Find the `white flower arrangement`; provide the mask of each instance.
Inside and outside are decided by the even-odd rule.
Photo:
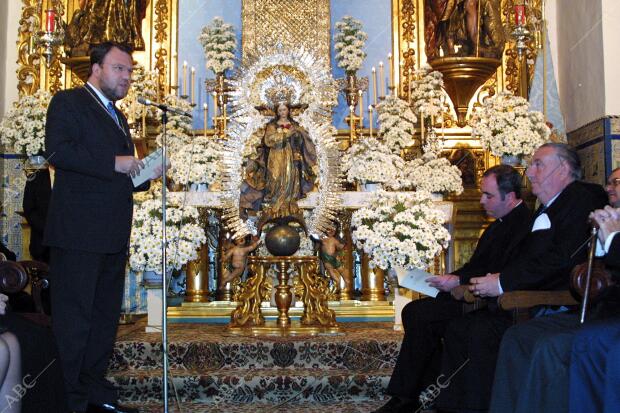
[[[377,106],[378,119],[383,140],[388,147],[396,154],[400,154],[400,152],[403,148],[412,146],[415,143],[414,136],[417,119],[407,102],[390,94]]]
[[[134,68],[132,75],[132,80],[131,87],[126,97],[119,102],[119,107],[126,115],[130,124],[138,121],[139,123],[144,114],[149,119],[157,118],[158,114],[158,109],[153,106],[142,105],[137,102],[137,97],[143,97],[152,101],[158,101],[158,75],[157,71],[147,71],[143,65],[137,64]]]
[[[222,155],[222,149],[217,137],[197,136],[193,138],[191,143],[184,144],[177,152],[173,152],[170,157],[171,167],[169,172],[170,176],[176,184],[206,184],[210,185],[220,180],[220,163]]]
[[[457,166],[451,164],[449,160],[443,157],[430,157],[423,156],[408,163],[407,168],[407,182],[418,191],[422,190],[433,193],[443,193],[441,194],[455,193],[457,196],[463,192],[463,188],[461,172]]]
[[[365,137],[359,140],[350,147],[342,158],[342,170],[346,172],[346,177],[348,182],[358,182],[362,184],[369,183],[379,183],[383,184],[384,188],[399,189],[403,183],[403,171],[405,166],[405,162],[400,156],[393,153],[385,143],[374,138]]]
[[[482,147],[496,156],[510,155],[519,157],[531,155],[538,147],[546,142],[550,135],[550,131],[545,122],[543,114],[537,111],[529,111],[529,104],[525,98],[515,96],[508,92],[502,92],[486,99],[483,106],[476,111],[471,119],[472,137],[480,140]]]
[[[427,65],[423,65],[420,69],[415,71],[415,77],[411,84],[412,84],[410,99],[414,112],[421,116],[427,117],[439,115],[443,109],[442,103],[443,89],[443,75],[438,71],[433,71],[431,67]]]
[[[134,206],[134,212],[129,254],[129,263],[132,270],[137,271],[150,271],[161,272],[162,256],[161,252],[162,240],[162,201],[160,196],[152,199],[148,199]],[[180,269],[184,264],[197,258],[199,249],[206,241],[206,235],[204,229],[198,224],[199,212],[197,208],[192,206],[181,206],[171,204],[166,207],[167,225],[167,266],[171,269]]]
[[[408,269],[426,269],[437,254],[447,247],[450,239],[450,234],[444,226],[445,218],[444,213],[440,210],[435,208],[428,192],[424,191],[419,191],[407,193],[393,193],[382,191],[375,193],[368,206],[355,211],[352,215],[351,225],[354,229],[352,233],[352,238],[357,248],[361,249],[370,256],[370,268],[378,267],[385,270],[391,267],[404,267]]]
[[[215,17],[211,23],[203,28],[198,40],[199,40],[203,47],[207,63],[206,64],[207,69],[211,69],[216,74],[223,74],[226,70],[234,68],[235,51],[237,46],[237,41],[234,28],[231,24],[224,23],[222,17]]]
[[[193,133],[192,119],[189,117],[168,113],[167,134],[167,141],[169,152],[170,154],[178,152],[182,146],[192,143]],[[164,102],[168,105],[179,108],[184,111],[191,113],[193,109],[191,105],[188,101],[173,94],[170,94],[165,97]],[[159,134],[156,138],[157,144],[161,146],[162,134]]]
[[[21,96],[19,99],[8,112],[0,124],[0,140],[3,145],[18,154],[24,154],[29,156],[33,156],[41,153],[45,148],[45,128],[47,111],[52,95],[46,91],[38,91],[34,94]]]
[[[362,22],[350,16],[344,16],[342,20],[335,24],[336,32],[334,39],[334,46],[336,53],[336,58],[339,67],[343,68],[348,75],[351,75],[360,69],[367,54],[363,51],[368,35],[362,30],[363,26]]]

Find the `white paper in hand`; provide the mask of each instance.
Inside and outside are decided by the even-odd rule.
[[[417,269],[411,270],[407,270],[402,267],[397,267],[395,270],[399,285],[422,294],[433,297],[436,297],[439,292],[437,288],[431,286],[425,281],[428,277],[432,277],[434,275],[425,271]]]
[[[162,152],[161,147],[151,153],[146,157],[142,159],[144,166],[145,167],[140,170],[140,174],[132,178],[133,185],[136,187],[140,185],[150,179],[154,174],[156,167],[161,165],[162,159]]]

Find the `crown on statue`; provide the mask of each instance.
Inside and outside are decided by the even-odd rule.
[[[281,103],[285,103],[288,105],[299,105],[303,90],[300,81],[294,77],[276,70],[261,86],[261,100],[271,107],[275,108],[275,106]]]

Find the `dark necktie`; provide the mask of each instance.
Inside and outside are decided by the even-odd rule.
[[[119,120],[115,111],[115,109],[113,103],[110,101],[109,101],[106,107],[106,108],[110,114],[117,124],[118,125],[120,126]]]

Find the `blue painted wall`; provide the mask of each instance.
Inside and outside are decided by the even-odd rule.
[[[214,78],[214,73],[206,70],[203,50],[198,40],[202,27],[211,22],[214,17],[219,16],[223,18],[225,22],[233,24],[237,30],[238,50],[238,55],[240,59],[241,39],[241,0],[179,0],[179,24],[178,71],[179,75],[178,84],[181,85],[182,65],[184,60],[188,62],[188,67],[196,67],[196,83],[201,86],[197,92],[194,122],[194,128],[202,129],[203,125],[202,105],[206,102],[212,108],[212,98],[206,96],[205,90],[202,86],[205,79]],[[362,21],[368,37],[366,47],[367,59],[357,75],[370,77],[372,65],[378,67],[379,60],[387,64],[387,53],[391,51],[392,37],[391,14],[391,0],[332,0],[331,9],[332,39],[334,32],[333,27],[344,15],[350,15]],[[344,119],[348,114],[349,110],[343,96],[339,95],[339,103],[334,112],[334,125],[340,129],[348,128]],[[344,77],[344,71],[337,67],[333,46],[331,51],[332,67],[332,74],[335,78]],[[364,106],[368,107],[369,97],[365,92],[364,97]],[[365,110],[365,125],[368,126],[368,114]],[[385,73],[387,79],[387,69]]]

